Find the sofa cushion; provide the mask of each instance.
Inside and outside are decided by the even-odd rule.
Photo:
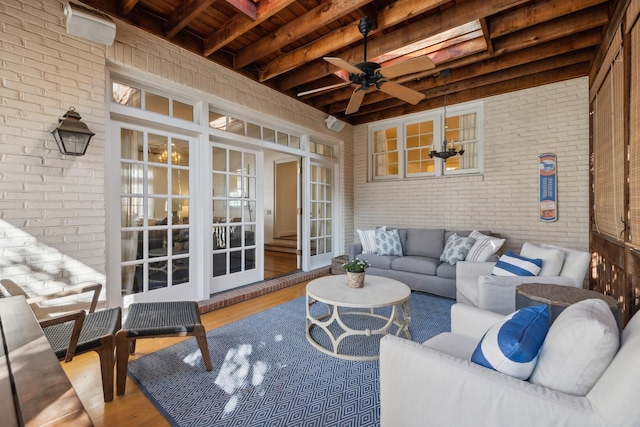
[[[391,267],[393,270],[410,272],[415,273],[429,275],[435,275],[438,265],[441,264],[439,260],[433,258],[412,256],[406,256],[402,257],[394,257],[391,263]]]
[[[458,264],[453,265],[446,262],[442,262],[444,263],[440,263],[436,269],[436,276],[443,278],[456,279],[456,265]]]
[[[545,248],[531,243],[525,242],[521,248],[520,255],[529,258],[537,258],[542,259],[542,266],[538,275],[541,276],[558,276],[562,269],[565,255],[564,252],[558,249],[550,248]]]
[[[444,248],[444,237],[445,229],[407,229],[407,238],[406,247],[404,251],[404,255],[421,256],[438,259],[440,256]]]
[[[371,267],[383,269],[391,269],[391,265],[392,261],[399,257],[393,256],[389,256],[373,254],[365,254],[361,253],[356,256],[357,259],[365,260],[369,262],[370,266]]]
[[[478,231],[474,230],[469,236],[475,239],[475,243],[471,248],[465,259],[465,260],[475,262],[484,262],[486,261],[501,248],[505,241],[505,239],[489,236]]]
[[[405,250],[407,242],[407,231],[406,229],[398,228],[398,233],[400,237],[401,244],[403,249],[403,255],[407,254],[406,253]]]
[[[375,229],[375,237],[376,251],[377,255],[384,255],[401,256],[403,255],[400,237],[396,229],[389,230]]]
[[[517,255],[510,251],[509,251],[500,257],[500,258],[493,268],[492,274],[498,276],[537,276],[542,266],[542,259],[532,259]]]
[[[570,394],[583,396],[587,393],[607,368],[618,350],[619,344],[619,331],[614,317],[607,303],[599,299],[588,299],[574,304],[565,309],[557,318],[552,325],[541,349],[537,365],[531,377],[530,382]]]
[[[539,352],[548,331],[548,317],[546,305],[525,307],[513,313],[489,329],[478,344],[471,358],[473,362],[505,374],[524,380],[528,379],[535,367]]]
[[[453,234],[457,234],[458,236],[469,237],[472,232],[472,230],[446,230],[445,232],[444,239],[445,243]]]
[[[581,251],[569,248],[549,244],[541,243],[540,246],[544,248],[552,248],[561,250],[565,253],[563,266],[559,275],[565,277],[570,277],[580,286],[583,282],[591,260],[591,256],[590,252]]]
[[[440,261],[447,262],[452,265],[454,265],[459,261],[464,260],[469,250],[475,241],[473,238],[460,236],[454,232],[448,239],[444,249],[440,257]]]
[[[435,336],[423,343],[424,346],[437,350],[464,360],[469,360],[478,343],[478,338],[463,334],[448,332],[443,332]]]

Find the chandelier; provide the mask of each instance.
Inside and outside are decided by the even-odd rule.
[[[179,164],[181,161],[181,155],[177,152],[172,150],[171,159],[172,164]],[[161,162],[166,163],[169,157],[168,151],[164,150],[160,155],[160,160]]]
[[[434,150],[430,151],[429,156],[431,158],[437,157],[442,159],[446,163],[447,159],[454,156],[458,154],[463,155],[464,150],[457,151],[454,146],[448,147],[449,144],[446,138],[446,109],[447,101],[446,82],[446,78],[450,71],[448,69],[441,72],[444,80],[444,121],[444,138],[442,146],[443,150],[439,152]]]

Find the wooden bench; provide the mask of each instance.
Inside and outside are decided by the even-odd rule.
[[[23,296],[14,296],[0,299],[0,414],[2,414],[1,426],[89,426],[93,425],[81,402],[61,366],[33,313]]]

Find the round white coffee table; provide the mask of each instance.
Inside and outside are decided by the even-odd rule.
[[[398,336],[403,333],[408,339],[412,339],[408,327],[410,316],[409,299],[411,292],[409,287],[403,283],[392,279],[366,274],[364,288],[350,288],[347,283],[347,275],[332,275],[313,280],[306,286],[306,336],[311,345],[320,351],[333,356],[349,360],[377,360],[380,355],[354,355],[341,353],[338,346],[346,337],[355,336],[387,335],[394,324],[397,328],[394,335]],[[346,324],[343,317],[348,315],[365,316],[385,320],[384,325],[375,329],[355,329]],[[321,328],[326,334],[331,342],[330,348],[321,345],[312,337],[311,330],[315,327]],[[311,307],[318,302],[327,304],[327,313],[315,317],[311,312]],[[391,307],[389,316],[373,310],[382,307]],[[335,321],[339,327],[334,326],[330,328]]]

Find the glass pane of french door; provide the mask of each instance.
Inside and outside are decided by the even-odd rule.
[[[309,176],[310,190],[309,200],[310,204],[309,240],[310,246],[310,266],[317,266],[324,265],[332,259],[333,249],[333,227],[334,223],[333,194],[333,169],[319,164],[311,163]]]
[[[157,292],[155,299],[162,299],[162,290],[167,294],[175,294],[178,288],[183,288],[190,283],[189,216],[189,179],[190,173],[189,140],[180,136],[143,129],[120,127],[120,191],[121,295],[125,297]],[[184,288],[178,292],[184,293]]]
[[[249,150],[244,150],[213,143],[211,149],[212,163],[211,174],[212,238],[211,293],[220,292],[251,281],[261,280],[262,270],[259,249],[256,238],[262,231],[257,220],[258,197],[257,178],[257,154]]]

